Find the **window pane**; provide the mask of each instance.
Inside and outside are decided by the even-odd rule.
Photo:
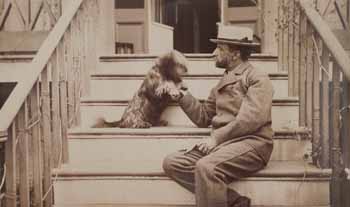
[[[231,7],[249,7],[256,6],[256,0],[229,0],[228,2],[228,6]]]
[[[133,9],[144,8],[144,0],[115,0],[115,8],[118,9]]]

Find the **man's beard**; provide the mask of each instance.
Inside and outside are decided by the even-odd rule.
[[[226,69],[228,65],[227,61],[221,60],[222,61],[216,60],[215,64],[217,68],[221,68]]]

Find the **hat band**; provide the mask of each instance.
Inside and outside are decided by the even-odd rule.
[[[246,38],[240,39],[242,40],[234,39],[222,38],[218,37],[217,40],[228,41],[240,42],[245,43],[253,43],[253,41],[249,40]]]

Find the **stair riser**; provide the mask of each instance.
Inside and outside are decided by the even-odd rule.
[[[56,205],[74,204],[91,204],[95,203],[116,204],[130,203],[135,204],[154,204],[183,205],[194,204],[194,196],[171,180],[166,179],[148,178],[138,178],[121,179],[101,177],[95,178],[58,180],[55,184],[55,201]],[[252,198],[253,205],[274,205],[313,206],[329,205],[329,186],[328,181],[324,180],[272,179],[253,179],[243,180],[233,183],[232,187],[242,194]]]
[[[120,74],[129,74],[133,75],[138,74],[145,74],[154,64],[154,60],[149,59],[147,60],[131,60],[127,61],[107,62],[100,62],[97,68],[98,68],[97,73]],[[222,74],[224,70],[220,68],[216,68],[213,60],[201,59],[203,60],[189,60],[188,69],[188,74]],[[277,62],[273,60],[250,60],[251,64],[257,68],[262,70],[268,73],[273,73],[277,72]]]
[[[92,79],[91,84],[91,97],[101,99],[109,99],[128,100],[132,98],[134,94],[139,88],[142,84],[143,78],[131,78],[133,79],[121,78],[97,77]],[[185,82],[188,86],[189,90],[196,98],[203,99],[207,98],[212,88],[219,82],[219,77],[216,78],[198,78],[192,79],[186,77]],[[287,96],[288,88],[288,79],[283,77],[284,78],[272,79],[272,83],[275,91],[274,98],[279,98]]]
[[[82,120],[81,127],[91,127],[96,121],[98,117],[103,117],[108,120],[111,121],[120,119],[125,109],[126,105],[117,105],[109,104],[111,105],[82,104],[81,108]],[[277,106],[273,106],[272,111],[273,128],[275,129],[294,128],[298,126],[298,121],[299,117],[298,106],[294,105],[279,105]],[[195,126],[179,106],[169,106],[163,113],[161,119],[163,120],[167,120],[170,126]]]
[[[152,138],[134,139],[131,138],[127,139],[120,138],[116,139],[110,138],[106,139],[96,136],[94,138],[86,139],[70,138],[69,143],[69,164],[78,169],[90,169],[94,171],[109,169],[111,170],[115,168],[115,171],[120,171],[120,166],[128,172],[135,172],[147,169],[159,171],[162,171],[162,160],[169,154],[184,149],[190,149],[199,139],[190,138],[184,139],[168,138],[170,139],[156,139]],[[271,158],[272,161],[298,161],[302,160],[303,156],[311,147],[310,141],[304,140],[276,139],[274,142],[274,149]]]

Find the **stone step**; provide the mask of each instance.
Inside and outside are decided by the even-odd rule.
[[[202,138],[210,135],[210,129],[167,127],[155,127],[157,128],[135,130],[137,129],[121,129],[117,128],[101,129],[89,129],[78,128],[70,131],[69,136],[69,163],[79,169],[92,170],[104,169],[117,170],[125,172],[132,171],[136,172],[151,171],[160,171],[162,168],[162,161],[166,155],[184,149],[189,149]],[[301,130],[278,131],[275,132],[274,141],[274,149],[271,158],[274,161],[300,161],[307,157],[311,151],[311,143],[307,131]]]
[[[195,207],[195,205],[194,204],[190,205],[169,205],[163,204],[165,205],[155,204],[92,204],[72,205],[66,204],[68,205],[56,205],[53,207]],[[251,207],[299,207],[301,206],[293,205],[263,205],[265,206],[258,205],[254,205]],[[330,207],[330,205],[307,206],[303,205],[303,207]]]
[[[98,117],[104,117],[106,120],[111,121],[119,120],[123,113],[127,105],[127,100],[109,100],[86,98],[81,100],[81,116],[82,120],[81,125],[83,127],[91,127],[96,121]],[[277,99],[273,100],[272,114],[272,118],[273,122],[272,124],[274,129],[292,129],[299,126],[298,124],[299,114],[299,103],[297,98],[287,98],[283,99]],[[191,121],[177,104],[171,104],[163,113],[161,118],[168,121],[170,126],[195,126]]]
[[[104,56],[100,57],[100,61],[96,70],[99,74],[129,74],[133,75],[138,74],[144,74],[152,67],[157,56],[150,54],[130,54],[126,55],[122,55]],[[217,68],[215,66],[214,58],[213,54],[185,54],[188,60],[188,64],[189,74],[221,74],[223,71],[223,69]],[[277,66],[277,57],[263,54],[253,55],[250,59],[251,64],[267,73],[274,73],[278,71]]]
[[[136,91],[138,90],[142,83],[144,79],[144,75],[126,75],[104,74],[93,74],[91,81],[91,97],[102,99],[110,98],[115,99],[131,99]],[[211,75],[206,74],[202,75],[187,75],[184,77],[184,81],[188,86],[190,92],[196,97],[202,99],[206,99],[208,96],[212,88],[217,85],[222,75]],[[284,73],[275,73],[273,74],[269,74],[271,80],[275,91],[274,96],[275,98],[279,98],[284,97],[288,94],[288,74]]]
[[[66,166],[54,172],[58,176],[54,185],[55,193],[55,202],[56,206],[93,204],[124,205],[167,205],[175,206],[180,205],[194,205],[194,198],[193,194],[184,189],[171,180],[164,176],[162,172],[156,173],[149,172],[139,173],[130,173],[126,174],[105,169],[104,171],[83,171],[70,166]],[[262,206],[277,206],[281,205],[292,206],[325,206],[329,205],[329,182],[330,170],[320,170],[306,163],[300,162],[270,162],[265,169],[248,178],[244,178],[229,185],[242,194],[252,198],[253,205]]]

